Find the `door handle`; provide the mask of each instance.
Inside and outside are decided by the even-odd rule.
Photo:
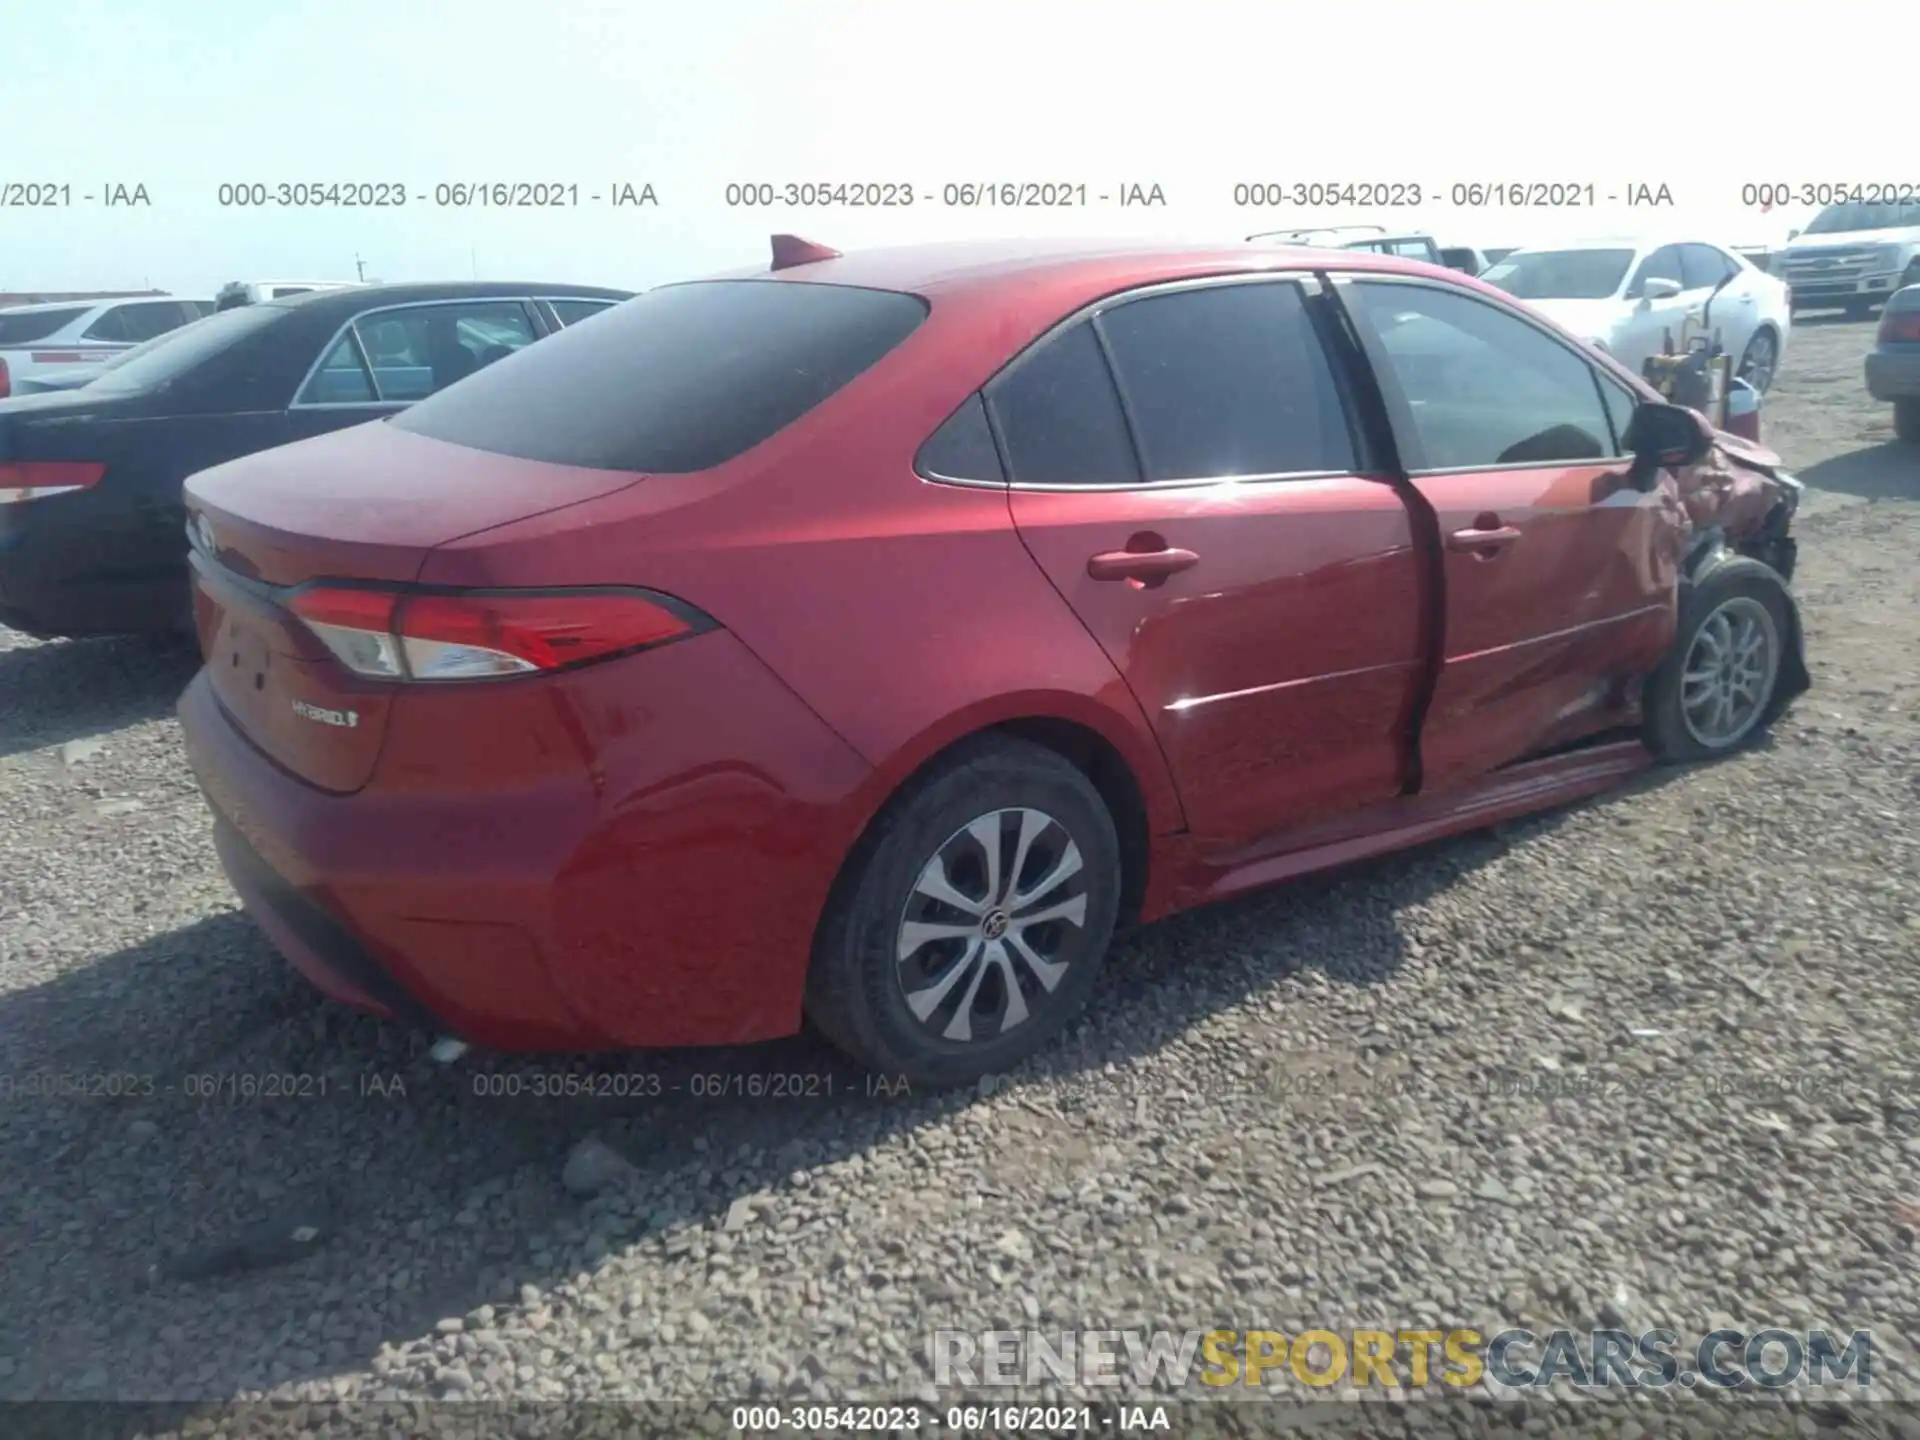
[[[1160,583],[1170,576],[1196,564],[1199,559],[1197,553],[1190,550],[1169,547],[1155,550],[1122,550],[1105,552],[1092,556],[1087,563],[1087,573],[1091,579],[1101,581],[1131,580],[1150,585]]]
[[[1514,526],[1498,525],[1488,527],[1463,529],[1450,533],[1447,542],[1448,548],[1455,551],[1484,554],[1501,549],[1521,538],[1521,531]]]

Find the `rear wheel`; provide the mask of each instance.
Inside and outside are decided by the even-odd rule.
[[[1719,566],[1684,591],[1676,642],[1647,684],[1644,703],[1646,742],[1660,758],[1681,763],[1735,752],[1761,733],[1775,715],[1793,629],[1785,588],[1774,570],[1760,562],[1740,557]]]
[[[1894,424],[1896,435],[1901,441],[1912,444],[1920,444],[1920,398],[1902,398],[1894,401]]]
[[[1051,750],[1025,741],[996,737],[969,743],[895,799],[864,838],[821,926],[808,983],[809,1018],[836,1044],[877,1072],[932,1087],[963,1084],[1010,1067],[1040,1048],[1083,1008],[1111,940],[1121,888],[1120,848],[1113,820],[1098,792],[1082,771]]]

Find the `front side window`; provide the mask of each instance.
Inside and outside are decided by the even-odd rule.
[[[1347,285],[1343,292],[1379,343],[1385,389],[1396,390],[1405,404],[1398,423],[1413,432],[1399,438],[1410,468],[1418,470],[1472,469],[1503,465],[1573,463],[1611,458],[1615,452],[1610,424],[1591,366],[1575,352],[1525,321],[1475,297],[1427,286],[1360,281]]]
[[[1681,247],[1681,260],[1684,288],[1690,290],[1714,288],[1730,278],[1739,268],[1727,256],[1712,246],[1703,244],[1686,244]]]
[[[1644,295],[1646,282],[1651,279],[1669,279],[1682,289],[1686,288],[1679,246],[1670,245],[1660,247],[1649,254],[1636,273],[1626,298],[1640,298]]]
[[[1041,342],[988,388],[988,400],[1006,447],[1013,482],[1031,485],[1107,485],[1136,483],[1142,478],[1119,398],[1091,321],[1083,320]]]
[[[1296,283],[1266,283],[1210,286],[1143,297],[1111,308],[1098,318],[1135,424],[1146,480],[1157,481],[1326,472],[1349,473],[1356,467],[1354,448],[1333,375]]]

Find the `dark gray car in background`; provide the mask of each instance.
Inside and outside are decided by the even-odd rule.
[[[1874,348],[1865,359],[1866,388],[1873,399],[1893,403],[1895,430],[1900,441],[1920,445],[1920,284],[1906,286],[1890,295],[1884,306]]]

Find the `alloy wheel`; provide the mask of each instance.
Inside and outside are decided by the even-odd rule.
[[[1780,664],[1780,644],[1777,623],[1766,605],[1751,596],[1734,595],[1712,611],[1696,630],[1684,663],[1680,698],[1682,718],[1694,740],[1708,749],[1725,750],[1739,743],[1759,723],[1772,696]]]
[[[1771,386],[1777,364],[1778,347],[1770,331],[1763,330],[1756,333],[1749,342],[1738,372],[1738,378],[1746,381],[1757,393],[1764,394]]]
[[[909,1011],[922,1027],[952,1045],[992,1039],[1029,1021],[1058,993],[1070,967],[1085,957],[1087,949],[1088,872],[1079,847],[1062,823],[1041,809],[1022,807],[989,811],[954,832],[921,868],[901,915],[896,942],[897,977]]]

